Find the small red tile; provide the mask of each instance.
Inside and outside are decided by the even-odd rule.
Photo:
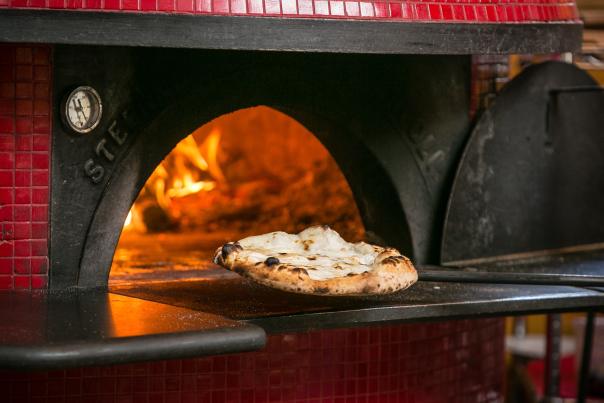
[[[84,4],[86,9],[101,9],[102,7],[102,0],[85,0]],[[145,0],[140,0],[143,1]]]
[[[29,213],[28,220],[30,219],[34,222],[47,222],[48,220],[48,208],[45,204],[44,206],[35,206],[31,207],[31,211],[27,213]],[[26,212],[22,212],[22,214],[26,215]],[[14,220],[17,220],[16,216]]]
[[[480,5],[475,7],[476,19],[481,22],[485,22],[488,21],[487,13],[486,10],[485,6],[482,6]]]
[[[361,16],[366,17],[372,17],[374,16],[374,12],[373,3],[362,1],[363,2],[359,2]]]
[[[23,240],[31,239],[31,223],[27,222],[18,222],[13,224],[14,232],[14,239]]]
[[[15,129],[14,119],[8,117],[0,116],[0,133],[2,133],[9,134],[14,133]]]
[[[253,14],[262,14],[264,11],[264,4],[263,0],[247,0],[247,7],[248,13]],[[305,0],[308,1],[312,1],[310,0]]]
[[[32,165],[32,155],[29,153],[16,153],[15,158],[15,165],[14,165],[16,169],[31,169]]]
[[[47,288],[48,284],[48,277],[45,275],[38,275],[36,276],[31,276],[31,288],[34,289],[43,289]]]
[[[14,172],[14,178],[15,186],[20,187],[27,187],[29,188],[32,184],[32,176],[31,171],[18,171]]]
[[[268,14],[278,15],[281,14],[281,5],[280,0],[264,0],[265,12]]]
[[[81,9],[82,7],[82,1],[84,0],[66,0],[66,4],[65,5],[67,9]]]
[[[14,169],[15,159],[14,153],[10,152],[0,152],[0,169]]]
[[[15,120],[15,132],[18,134],[31,134],[33,129],[32,119],[30,117],[24,118],[26,117],[17,117]]]
[[[9,205],[0,205],[0,221],[13,221],[13,207]],[[2,192],[4,192],[4,190],[0,190]]]
[[[50,109],[50,104],[48,100],[35,100],[33,103],[33,114],[37,116],[45,116],[49,115]]]
[[[16,65],[15,68],[15,79],[18,81],[31,81],[33,78],[33,65],[29,64],[27,65]]]
[[[31,226],[31,238],[34,239],[47,239],[48,237],[48,224],[46,223],[32,223]]]
[[[16,115],[19,116],[28,116],[32,115],[33,109],[33,103],[31,99],[17,99],[15,103],[15,107]]]
[[[31,64],[33,61],[33,57],[32,48],[30,47],[17,47],[15,51],[15,62],[18,64]]]
[[[157,9],[157,1],[155,0],[140,0],[141,8],[142,11],[156,11]]]
[[[36,256],[43,257],[47,256],[48,251],[47,250],[47,241],[45,240],[32,240],[31,243],[31,256]]]
[[[194,0],[175,0],[176,4],[176,8],[179,12],[183,12],[190,13],[194,11]]]
[[[15,83],[11,82],[7,82],[3,83],[0,83],[0,98],[9,99],[14,99],[15,95],[15,89],[16,87]]]
[[[228,13],[229,11],[229,1],[227,0],[212,0],[212,11],[218,13]]]
[[[31,181],[33,186],[48,186],[49,184],[49,174],[48,170],[43,170],[37,171],[35,170],[31,172]]]
[[[4,205],[13,204],[14,200],[14,190],[11,185],[11,187],[9,188],[0,188],[0,205]]]
[[[35,204],[48,204],[49,200],[48,193],[48,189],[46,188],[38,189],[40,188],[34,188],[32,191],[32,203]]]
[[[392,18],[400,18],[402,17],[401,4],[399,3],[391,3],[389,4],[390,10],[390,14]]]
[[[0,59],[0,82],[4,82],[7,81],[11,82],[14,81],[15,77],[15,70],[16,68],[14,64],[2,64],[3,60],[1,56]],[[9,58],[7,56],[5,60]],[[2,54],[0,53],[3,56]]]
[[[453,10],[452,6],[444,4],[442,6],[441,4],[442,18],[443,20],[450,21],[454,20]]]
[[[28,135],[19,135],[21,136],[16,136],[15,146],[15,150],[18,151],[31,151],[32,149],[33,140],[32,136]]]
[[[31,241],[29,240],[15,240],[14,243],[14,256],[17,257],[30,257],[31,255]]]
[[[26,258],[18,258],[14,259],[14,273],[19,274],[31,274],[31,270],[30,259]]]
[[[124,10],[138,10],[139,8],[139,4],[138,0],[121,0],[121,9]]]
[[[15,204],[31,204],[31,196],[32,192],[31,188],[15,188]]]
[[[36,142],[36,138],[40,139],[44,138],[44,142],[47,146],[49,141],[50,125],[50,118],[47,116],[33,116],[33,133],[38,134],[43,134],[43,136],[34,136],[34,145]],[[46,147],[45,151],[49,149]]]
[[[54,8],[61,9],[65,8],[65,0],[48,0],[49,8]]]
[[[328,1],[324,0],[314,0],[314,14],[317,15],[329,15],[329,5]]]
[[[468,6],[464,6],[464,11],[466,20],[472,21],[476,20],[475,7],[476,6],[469,5]]]
[[[404,20],[413,19],[416,12],[413,6],[411,5],[406,3],[402,3],[401,6],[401,15]]]
[[[282,9],[282,13],[285,15],[298,15],[297,2],[296,0],[283,0],[281,1]]]
[[[33,98],[34,94],[34,87],[32,83],[16,83],[15,86],[15,96],[19,99],[29,99]]]
[[[10,187],[14,186],[14,181],[15,183],[13,171],[11,169],[10,171],[0,170],[0,187]]]
[[[350,1],[346,1],[345,4],[346,15],[348,16],[352,16],[356,17],[360,16],[360,10],[359,3],[355,1],[354,2]]]
[[[14,255],[14,242],[0,242],[0,257],[8,258],[12,258]]]
[[[375,16],[378,17],[384,18],[389,17],[389,8],[387,3],[379,2],[375,2],[374,4],[374,8]]]
[[[120,1],[118,0],[104,0],[104,5],[103,9],[108,10],[119,10],[120,8]]]
[[[415,8],[417,19],[422,20],[429,20],[429,13],[428,6],[425,4],[417,4],[416,3]]]
[[[48,169],[49,165],[49,158],[48,154],[44,153],[37,153],[32,155],[32,167],[35,169],[41,169],[45,170]]]
[[[0,258],[0,275],[12,274],[13,272],[13,259],[9,257],[2,257],[4,258]]]
[[[200,12],[206,13],[210,13],[212,11],[212,7],[211,0],[196,0],[196,10]]]
[[[50,47],[48,46],[42,45],[44,46],[38,46],[34,47],[33,52],[34,60],[34,64],[39,65],[48,65],[50,62]]]
[[[16,205],[13,207],[14,219],[16,221],[21,222],[25,221],[29,221],[31,220],[31,216],[32,206]]]
[[[29,289],[30,287],[30,276],[14,276],[13,280],[14,282],[14,288],[17,289]]]
[[[433,20],[441,20],[442,18],[442,13],[441,9],[440,4],[431,4],[427,7],[429,8],[430,18]]]
[[[31,261],[31,273],[34,274],[46,274],[48,271],[48,258],[46,257],[33,257],[29,260]]]
[[[13,287],[13,285],[12,276],[6,276],[0,275],[0,290],[5,290],[14,288]]]
[[[0,115],[13,115],[15,112],[15,100],[13,99],[0,99]]]

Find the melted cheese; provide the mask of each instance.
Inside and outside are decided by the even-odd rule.
[[[262,235],[249,237],[239,241],[246,259],[253,263],[264,262],[270,257],[277,258],[281,264],[304,268],[312,280],[325,280],[346,276],[350,274],[360,274],[370,270],[378,254],[371,245],[362,242],[356,243],[349,243],[342,239],[338,233],[326,227],[311,227],[297,234],[288,234],[284,232],[274,232]]]

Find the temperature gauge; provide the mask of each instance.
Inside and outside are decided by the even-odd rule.
[[[62,117],[67,126],[78,134],[84,134],[90,132],[99,124],[102,113],[102,104],[98,92],[91,87],[87,86],[81,86],[76,88],[67,95],[62,106]]]

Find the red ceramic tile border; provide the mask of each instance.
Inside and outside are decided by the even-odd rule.
[[[31,289],[46,288],[48,281],[48,222],[49,180],[51,85],[50,76],[51,50],[49,46],[32,46],[0,45],[0,289]]]
[[[0,8],[31,8],[96,10],[132,12],[149,12],[268,16],[364,19],[379,19],[410,21],[459,22],[476,23],[484,22],[497,23],[579,21],[579,16],[575,0],[396,0],[392,1],[382,0],[244,0],[0,0]]]
[[[231,402],[363,403],[376,402],[423,403],[503,403],[504,344],[503,319],[481,319],[427,324],[413,324],[317,331],[306,333],[270,335],[266,349],[258,352],[185,360],[165,361],[138,364],[32,373],[0,372],[0,396],[11,402],[186,402],[214,403]]]

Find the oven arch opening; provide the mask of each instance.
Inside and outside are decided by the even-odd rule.
[[[109,281],[110,285],[137,282],[202,278],[213,275],[216,268],[211,262],[215,249],[224,243],[253,235],[275,231],[298,232],[310,226],[327,224],[348,241],[357,242],[365,239],[365,230],[348,182],[330,153],[312,133],[297,121],[286,114],[264,105],[241,109],[221,116],[201,126],[182,139],[156,167],[143,186],[126,218],[114,256]]]
[[[163,113],[140,135],[136,138],[129,151],[113,172],[94,214],[84,245],[78,280],[78,287],[107,287],[114,254],[124,222],[134,201],[155,168],[175,145],[194,129],[221,116],[250,106],[245,106],[215,113],[209,118],[199,118],[189,111],[183,115],[187,110],[176,105]],[[270,105],[270,107],[290,117],[314,134],[337,163],[349,184],[366,231],[366,240],[395,246],[412,256],[414,252],[407,221],[396,186],[392,182],[390,174],[385,170],[380,161],[363,142],[338,124],[313,112],[309,113],[302,108],[289,108],[285,106]],[[171,126],[177,116],[189,124]]]

